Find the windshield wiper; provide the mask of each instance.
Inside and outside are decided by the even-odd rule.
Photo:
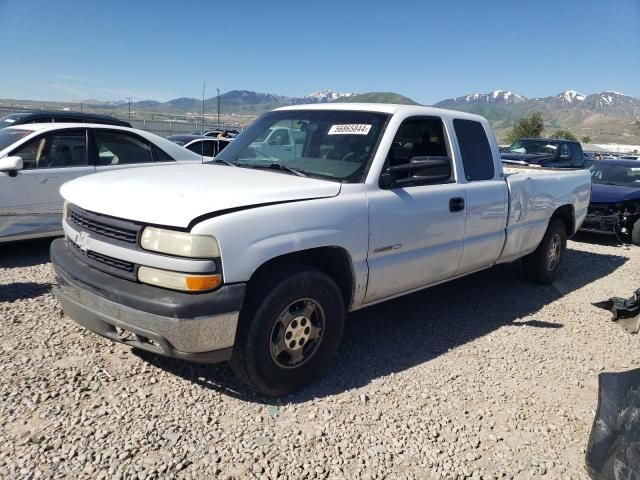
[[[302,169],[294,168],[290,167],[277,163],[273,163],[269,165],[269,168],[280,170],[283,170],[290,173],[299,176],[304,177],[308,176],[303,173],[305,171]]]

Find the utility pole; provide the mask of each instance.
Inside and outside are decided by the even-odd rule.
[[[219,88],[216,88],[217,92],[217,119],[218,127],[220,124],[220,92]]]
[[[205,91],[206,83],[204,79],[203,80],[202,100],[202,129],[204,135],[205,127]]]
[[[131,118],[131,104],[132,98],[130,97],[128,97],[128,117]]]

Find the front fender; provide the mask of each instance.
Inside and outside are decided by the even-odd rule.
[[[225,283],[247,282],[258,268],[270,260],[283,255],[321,247],[340,247],[347,251],[351,258],[355,284],[354,292],[365,292],[368,270],[366,262],[368,246],[368,208],[363,184],[348,184],[343,186],[340,195],[333,197],[270,205],[233,212],[202,221],[193,227],[192,233],[214,235],[218,240],[220,245],[224,279]],[[354,297],[352,305],[357,306],[360,300]]]

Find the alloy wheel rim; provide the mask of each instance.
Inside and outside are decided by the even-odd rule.
[[[549,271],[553,271],[557,267],[560,256],[561,250],[561,239],[559,234],[555,234],[552,238],[548,253],[547,263],[547,267]]]
[[[325,317],[324,310],[316,301],[310,298],[302,298],[290,303],[278,316],[272,330],[270,338],[270,351],[272,359],[277,365],[283,368],[296,368],[307,362],[317,351],[318,347],[322,340],[324,331]]]

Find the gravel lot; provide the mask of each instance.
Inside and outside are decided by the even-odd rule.
[[[616,371],[640,366],[639,337],[629,335],[589,302],[630,294],[640,286],[640,248],[625,249],[600,237],[582,236],[570,244],[560,281],[546,288],[525,283],[518,264],[503,266],[352,314],[348,318],[344,341],[330,372],[305,391],[278,401],[257,397],[236,381],[226,365],[200,366],[133,351],[81,329],[64,317],[49,288],[54,280],[48,258],[48,241],[0,246],[0,296],[2,368],[0,372],[0,478],[346,478],[563,478],[585,478],[584,452],[597,400],[597,375],[601,370]]]

